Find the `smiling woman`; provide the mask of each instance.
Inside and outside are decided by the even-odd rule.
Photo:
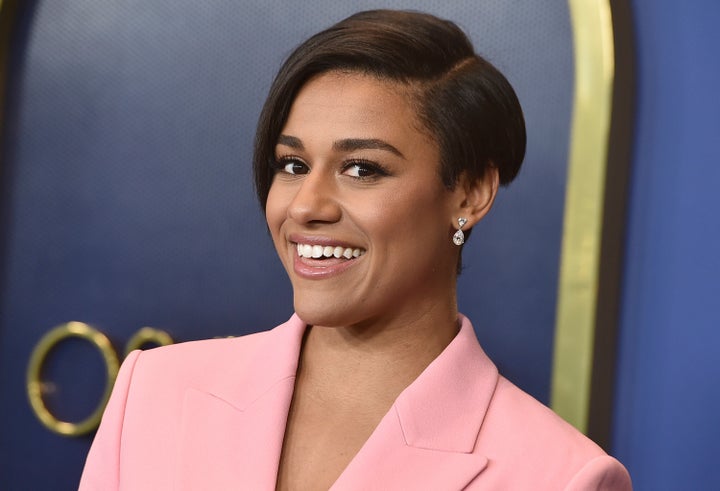
[[[254,163],[258,195],[275,247],[293,286],[295,314],[288,322],[269,331],[240,338],[186,343],[130,355],[124,364],[86,465],[80,489],[568,489],[630,489],[630,480],[623,466],[537,401],[500,376],[479,345],[470,321],[456,310],[456,284],[462,244],[472,229],[490,210],[500,184],[508,184],[518,172],[525,150],[525,130],[520,106],[509,82],[479,55],[456,24],[417,12],[372,11],[359,13],[310,38],[291,54],[273,83],[258,125]]]
[[[306,83],[297,95],[275,150],[277,169],[270,188],[266,208],[267,221],[277,249],[293,284],[296,313],[313,326],[364,325],[369,318],[379,334],[419,329],[408,319],[420,313],[434,311],[443,317],[426,320],[446,327],[455,325],[454,298],[455,272],[458,250],[448,238],[452,233],[453,217],[472,216],[471,227],[490,206],[496,185],[493,178],[478,181],[476,210],[471,210],[465,188],[457,186],[451,191],[439,179],[439,152],[435,142],[418,129],[420,124],[403,85],[381,81],[373,76],[331,72],[317,76]],[[330,261],[297,255],[297,244],[320,251],[326,248],[349,248],[364,254]],[[454,328],[427,330],[442,339],[432,340],[438,353],[455,333]]]

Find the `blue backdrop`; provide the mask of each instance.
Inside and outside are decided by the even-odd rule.
[[[720,468],[716,462],[720,452],[720,301],[720,193],[720,148],[717,141],[720,134],[720,64],[717,52],[720,41],[720,3],[713,0],[678,2],[670,0],[634,0],[638,72],[636,134],[628,222],[614,435],[614,452],[628,466],[638,490],[720,490]]]

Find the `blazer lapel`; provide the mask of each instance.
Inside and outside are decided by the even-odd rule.
[[[416,490],[463,489],[487,466],[488,458],[474,451],[476,441],[498,380],[498,370],[480,347],[471,324],[464,316],[460,316],[461,326],[460,332],[438,358],[434,360],[418,378],[402,392],[391,409],[347,468],[332,487],[333,491],[371,489],[411,489]]]
[[[399,397],[365,444],[333,486],[332,490],[399,489],[463,489],[488,465],[487,457],[472,451],[498,379],[497,369],[480,348],[470,321],[461,316],[461,330],[453,341]],[[205,387],[189,388],[185,394],[177,458],[176,489],[274,489],[290,403],[292,399],[300,349],[306,325],[295,314],[288,322],[265,334],[249,359],[233,359],[228,365],[228,373],[213,377]]]
[[[231,360],[227,373],[214,376],[207,387],[188,389],[185,394],[177,458],[176,489],[183,490],[210,489],[274,489],[289,407],[291,403],[300,348],[305,324],[294,314],[289,321],[265,334],[259,345],[248,358]]]

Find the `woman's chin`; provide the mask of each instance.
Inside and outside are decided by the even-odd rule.
[[[301,300],[296,297],[294,307],[296,313],[306,324],[315,326],[334,327],[348,326],[358,321],[357,316],[358,312],[351,312],[352,309],[346,309],[334,302],[323,301],[321,302],[304,299]]]
[[[316,326],[335,327],[333,326],[343,325],[339,322],[341,316],[338,316],[337,313],[328,308],[323,309],[303,307],[296,304],[295,309],[296,314],[308,325]]]

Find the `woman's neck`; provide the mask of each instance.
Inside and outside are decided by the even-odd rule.
[[[445,348],[458,333],[457,312],[454,303],[440,308],[428,309],[377,321],[346,327],[309,327],[304,338],[297,381],[313,388],[322,399],[357,405],[359,400],[372,406],[376,404],[389,407],[402,390],[415,380],[420,374]]]
[[[429,310],[378,322],[368,322],[348,327],[309,327],[306,331],[301,352],[292,404],[289,411],[278,475],[278,489],[288,489],[291,482],[294,487],[304,487],[300,483],[311,483],[306,488],[328,489],[360,450],[400,394],[450,342],[457,332],[457,314],[453,302],[449,308]]]

